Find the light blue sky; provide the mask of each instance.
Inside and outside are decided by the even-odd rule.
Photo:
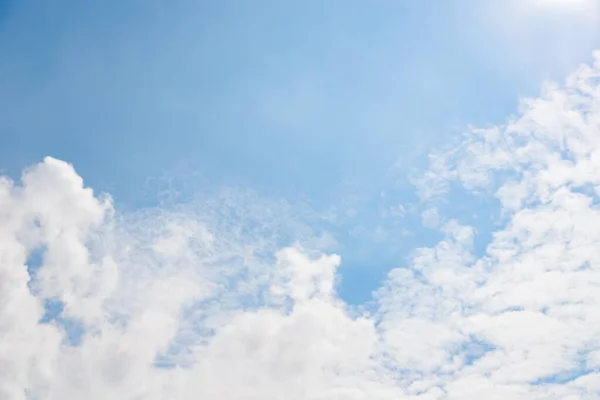
[[[429,151],[452,141],[465,126],[498,123],[517,110],[519,97],[536,94],[544,78],[559,78],[589,57],[599,42],[588,27],[568,11],[542,10],[530,16],[520,12],[514,2],[471,0],[441,1],[229,1],[36,1],[26,2],[0,0],[0,170],[16,178],[22,169],[48,155],[71,162],[90,187],[112,194],[119,209],[135,209],[156,203],[165,179],[173,179],[190,193],[232,186],[250,188],[261,195],[310,204],[319,216],[337,210],[342,216],[325,225],[340,243],[338,250],[344,259],[340,291],[346,300],[357,303],[365,300],[387,269],[401,264],[411,249],[436,242],[440,233],[422,227],[420,214],[423,209],[407,179],[415,168],[424,167]],[[472,217],[474,204],[462,201],[440,205],[442,211],[450,208],[454,216]],[[391,207],[412,204],[402,219],[390,217]]]

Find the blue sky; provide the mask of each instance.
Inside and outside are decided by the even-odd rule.
[[[109,192],[122,210],[154,205],[168,180],[189,193],[230,186],[249,188],[265,195],[307,202],[319,213],[349,208],[353,215],[328,227],[340,244],[347,271],[340,289],[346,299],[366,300],[387,269],[401,263],[412,248],[433,243],[438,237],[420,226],[420,217],[402,221],[402,229],[412,233],[388,246],[379,245],[372,232],[388,222],[381,220],[382,208],[418,201],[407,179],[415,168],[424,168],[430,149],[452,142],[467,125],[497,124],[516,111],[520,96],[536,94],[543,79],[559,77],[590,57],[594,44],[574,18],[566,21],[545,9],[521,23],[517,7],[511,2],[462,0],[447,2],[415,1],[285,2],[218,2],[190,1],[22,2],[3,0],[0,13],[0,169],[16,178],[23,168],[49,155],[73,163],[88,185],[101,192]],[[565,51],[560,42],[571,37],[579,43]],[[358,228],[364,235],[349,234]],[[506,31],[520,31],[515,37]]]
[[[600,50],[600,4],[598,0],[310,1],[0,1],[0,338],[0,398],[23,400],[127,399],[320,400],[587,399],[600,397],[600,251]]]
[[[2,113],[0,157],[2,169],[12,176],[47,155],[70,161],[93,189],[110,193],[120,207],[133,209],[154,204],[166,180],[174,180],[187,191],[207,191],[210,187],[243,186],[265,195],[307,200],[319,213],[332,208],[352,207],[353,216],[330,227],[346,251],[345,296],[364,299],[390,263],[401,263],[410,249],[435,239],[425,237],[406,238],[387,248],[368,238],[355,241],[348,231],[367,223],[372,230],[386,221],[378,221],[382,207],[417,201],[406,179],[415,169],[424,167],[429,150],[450,141],[469,124],[480,125],[502,122],[506,116],[516,112],[519,96],[536,94],[543,79],[557,77],[591,56],[588,41],[570,50],[564,63],[547,63],[562,37],[580,35],[573,25],[553,20],[547,9],[528,21],[530,28],[519,27],[517,13],[498,2],[485,3],[464,0],[452,2],[335,2],[264,2],[259,6],[250,2],[227,3],[184,1],[168,4],[164,2],[3,2],[0,43],[0,101]],[[522,49],[520,44],[486,19],[489,13],[507,14],[505,23],[531,37],[531,49]],[[405,229],[419,234],[420,219],[403,223]],[[370,283],[366,291],[359,286],[366,278]],[[545,31],[552,31],[547,40],[539,40]]]

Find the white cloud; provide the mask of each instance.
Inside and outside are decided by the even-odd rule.
[[[375,392],[386,398],[394,398],[398,389],[384,380],[371,356],[376,353],[377,335],[372,319],[352,316],[335,295],[334,286],[339,256],[315,256],[294,246],[275,252],[282,224],[291,229],[305,244],[316,245],[301,225],[282,218],[273,204],[253,206],[246,195],[240,204],[232,194],[214,204],[171,211],[144,212],[140,215],[118,215],[109,202],[95,198],[69,164],[49,158],[26,172],[19,186],[3,179],[1,200],[2,228],[0,330],[3,339],[0,349],[0,397],[8,399],[145,398],[152,399],[205,397],[222,399],[261,398],[362,398]],[[78,344],[69,344],[76,334],[58,320],[40,324],[44,311],[43,302],[52,299],[64,304],[60,319],[76,321],[85,331]],[[42,266],[37,269],[29,286],[26,262],[35,249],[43,249]],[[159,367],[160,361],[181,364],[176,368]]]
[[[70,165],[50,158],[26,171],[20,184],[0,180],[0,399],[281,399],[587,399],[600,397],[600,249],[599,171],[600,137],[600,60],[594,67],[582,67],[571,76],[564,87],[548,86],[540,98],[524,101],[521,114],[503,126],[470,132],[458,149],[433,157],[432,167],[419,182],[422,196],[440,196],[453,183],[497,197],[507,223],[494,233],[486,253],[478,258],[472,250],[476,230],[451,219],[440,226],[444,237],[436,246],[415,250],[408,268],[393,269],[375,297],[376,305],[370,314],[361,314],[336,297],[335,284],[340,257],[313,252],[320,239],[285,207],[230,193],[212,202],[169,210],[150,210],[124,215],[114,210],[110,199],[94,196]],[[44,301],[59,301],[64,305],[60,318],[44,317]],[[42,265],[29,276],[26,264],[41,250]],[[281,249],[281,241],[301,243]]]

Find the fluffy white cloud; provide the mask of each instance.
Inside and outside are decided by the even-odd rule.
[[[591,399],[600,397],[600,208],[600,54],[596,64],[578,69],[562,87],[550,84],[539,98],[524,101],[521,114],[503,126],[470,132],[458,148],[432,157],[431,167],[417,183],[423,197],[442,196],[453,183],[497,198],[506,223],[494,233],[484,255],[473,253],[474,229],[450,218],[439,227],[445,238],[433,247],[415,250],[410,266],[392,270],[375,296],[375,305],[369,314],[356,311],[337,298],[335,286],[340,257],[315,252],[320,238],[282,207],[253,206],[246,196],[229,195],[209,205],[169,210],[150,210],[124,215],[115,211],[110,198],[94,196],[69,164],[50,158],[26,171],[20,183],[0,180],[0,399],[239,399]],[[304,244],[279,249],[282,240]]]
[[[309,256],[297,246],[276,251],[279,225],[290,227],[307,243],[312,243],[302,226],[281,219],[276,207],[265,208],[268,215],[248,216],[253,206],[242,207],[230,194],[215,208],[146,211],[138,215],[118,215],[108,199],[96,198],[69,164],[49,158],[25,172],[20,185],[2,180],[1,227],[0,370],[0,399],[95,399],[118,398],[128,399],[215,398],[224,399],[333,398],[363,398],[372,394],[385,398],[394,398],[399,390],[380,372],[382,368],[372,356],[377,353],[378,336],[372,319],[351,315],[335,295],[336,270],[340,261],[338,256]],[[41,253],[41,265],[28,265],[37,263],[35,255]],[[48,301],[55,305],[44,310]]]

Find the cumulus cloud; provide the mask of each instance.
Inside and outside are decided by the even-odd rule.
[[[398,389],[386,383],[372,357],[376,353],[377,335],[373,320],[352,314],[335,295],[336,270],[341,259],[313,252],[322,241],[291,218],[286,219],[275,204],[253,205],[249,196],[228,194],[212,204],[173,210],[151,210],[132,215],[119,215],[108,198],[95,196],[69,164],[50,158],[27,170],[18,184],[3,178],[0,202],[2,213],[0,327],[0,399],[63,399],[92,398],[154,399],[189,398],[249,399],[362,397],[376,392],[389,397]],[[301,244],[277,250],[278,240],[284,236],[283,224],[311,249],[301,250]]]
[[[444,237],[436,246],[414,250],[409,267],[393,269],[374,295],[375,304],[368,313],[351,308],[336,295],[337,270],[341,257],[321,252],[319,236],[284,206],[258,205],[245,195],[231,195],[190,207],[123,214],[115,209],[110,198],[93,193],[68,163],[49,158],[25,171],[20,182],[0,179],[0,399],[199,399],[588,399],[600,397],[600,249],[600,53],[594,65],[581,67],[561,86],[548,84],[540,97],[524,101],[520,115],[501,126],[468,132],[459,147],[432,156],[431,168],[415,181],[423,198],[442,197],[453,184],[496,198],[505,220],[482,255],[473,250],[476,230],[456,220],[435,221]]]

